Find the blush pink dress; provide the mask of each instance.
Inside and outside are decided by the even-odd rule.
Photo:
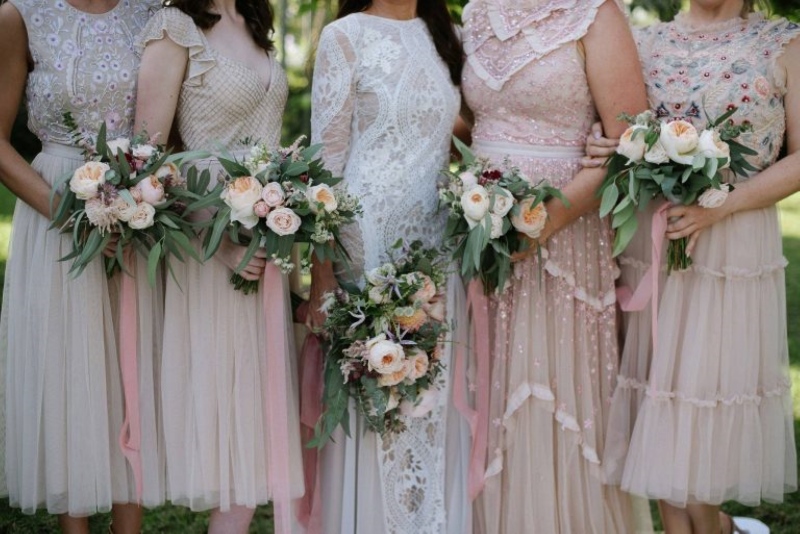
[[[517,265],[509,288],[496,303],[487,473],[484,492],[476,508],[476,531],[496,533],[623,533],[633,530],[631,506],[627,495],[601,483],[605,431],[610,399],[615,387],[618,365],[614,282],[619,272],[611,255],[612,234],[607,223],[594,212],[584,215],[549,239],[540,262],[536,255]],[[507,158],[535,181],[545,179],[561,189],[580,172],[585,140],[596,113],[587,78],[580,39],[586,34],[604,0],[526,0],[515,2],[500,0],[475,0],[467,6],[464,16],[464,42],[467,59],[463,80],[465,99],[474,114],[474,150],[500,164]]]

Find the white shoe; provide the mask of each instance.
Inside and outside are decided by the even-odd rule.
[[[733,531],[734,534],[769,534],[770,530],[767,525],[757,519],[744,517],[733,517],[734,530]]]

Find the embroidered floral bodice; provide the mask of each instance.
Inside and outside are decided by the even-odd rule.
[[[660,23],[638,31],[636,35],[651,107],[662,118],[686,119],[699,126],[706,126],[706,114],[714,119],[735,105],[738,109],[731,119],[736,122],[749,121],[753,126],[753,132],[745,134],[739,140],[759,153],[750,160],[759,170],[775,162],[783,141],[786,126],[783,100],[786,93],[786,73],[777,62],[787,43],[800,35],[800,26],[782,19],[768,20],[760,14],[752,14],[746,19],[737,18],[701,28],[692,28],[682,13],[672,23]]]
[[[284,72],[273,56],[269,87],[265,86],[256,71],[235,60],[220,54],[210,46],[203,32],[196,26],[191,18],[176,8],[165,8],[153,17],[139,38],[137,44],[140,54],[148,42],[168,36],[174,42],[187,49],[189,58],[180,94],[176,116],[178,129],[185,148],[189,150],[242,149],[258,141],[273,146],[279,146],[283,113],[288,94],[288,83]]]
[[[423,20],[398,21],[365,14],[356,14],[329,24],[321,34],[313,89],[312,136],[314,143],[324,143],[324,159],[335,175],[343,173],[348,190],[362,201],[364,213],[357,228],[353,224],[343,235],[344,244],[351,256],[358,277],[361,266],[369,270],[387,259],[386,252],[398,239],[420,239],[429,245],[438,245],[443,229],[443,220],[437,212],[437,180],[449,157],[450,136],[460,105],[459,93],[451,82],[448,69],[437,53]]]
[[[160,3],[154,0],[120,0],[114,8],[103,14],[86,13],[73,7],[65,0],[10,0],[22,16],[27,29],[30,53],[35,66],[28,76],[26,91],[29,129],[43,142],[74,143],[63,118],[64,112],[70,112],[82,131],[94,133],[104,120],[110,137],[129,135],[133,124],[138,60],[134,52],[134,39]]]
[[[474,140],[499,141],[535,145],[583,146],[586,135],[596,115],[585,72],[584,60],[579,39],[584,36],[598,8],[606,0],[566,0],[532,1],[517,3],[506,0],[474,0],[465,7],[463,37],[467,61],[463,77],[463,88],[466,100],[475,117]],[[580,4],[585,4],[585,8],[575,9]]]

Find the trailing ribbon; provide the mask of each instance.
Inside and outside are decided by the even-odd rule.
[[[136,276],[135,278],[136,259],[135,252],[132,247],[126,247],[124,254],[124,268],[121,274],[120,316],[119,335],[120,342],[119,351],[120,368],[124,400],[124,420],[119,436],[119,443],[122,453],[130,465],[133,473],[138,503],[142,501],[142,488],[141,435],[139,407],[138,360],[138,310]]]
[[[630,312],[643,311],[649,301],[651,302],[652,344],[654,353],[657,344],[658,332],[658,309],[661,257],[667,226],[667,211],[670,207],[670,203],[665,203],[653,214],[651,230],[652,251],[650,267],[643,277],[633,294],[630,289],[626,287],[617,288],[617,298],[623,311]]]
[[[267,426],[269,462],[268,479],[271,490],[274,510],[275,534],[291,534],[291,498],[289,464],[289,432],[287,376],[286,358],[289,357],[290,346],[287,337],[287,323],[290,316],[287,312],[282,273],[274,263],[268,262],[262,278],[261,289],[266,327],[266,337],[265,364],[262,368],[262,381],[267,387],[267,392],[264,398],[264,416]]]
[[[465,347],[460,343],[456,344],[456,359],[454,369],[454,403],[457,409],[468,422],[472,436],[472,448],[470,460],[468,486],[470,499],[474,500],[480,493],[484,487],[486,458],[488,438],[490,365],[489,329],[488,307],[489,301],[483,290],[482,282],[474,278],[468,285],[467,305],[468,313],[472,313],[473,337],[477,363],[476,374],[476,409],[470,408],[465,389],[467,378]]]

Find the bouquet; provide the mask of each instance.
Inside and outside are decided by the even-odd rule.
[[[405,430],[402,415],[421,417],[436,405],[438,379],[443,367],[439,359],[440,347],[446,332],[444,292],[446,274],[438,262],[440,257],[438,251],[424,248],[418,240],[405,249],[402,257],[366,273],[364,289],[341,289],[327,295],[322,309],[328,313],[325,328],[328,335],[324,375],[324,411],[316,426],[315,435],[309,446],[323,446],[340,423],[349,433],[348,400],[354,399],[359,413],[365,419],[368,429],[383,434]],[[397,242],[395,249],[402,247],[402,242]]]
[[[554,195],[568,204],[558,189],[550,186],[543,180],[534,184],[516,168],[507,166],[503,169],[492,167],[487,159],[477,158],[459,139],[453,139],[462,156],[462,162],[455,171],[444,170],[449,179],[439,192],[440,204],[448,211],[448,220],[445,232],[445,242],[453,251],[453,258],[461,263],[461,275],[468,280],[479,277],[487,294],[493,291],[502,291],[510,274],[512,254],[525,250],[529,246],[526,237],[537,240],[548,218],[543,201]]]
[[[601,197],[600,216],[612,215],[612,226],[616,231],[613,254],[618,256],[626,247],[637,230],[636,211],[645,209],[652,199],[660,195],[673,204],[689,205],[695,202],[706,208],[718,207],[724,202],[732,186],[722,182],[721,170],[729,168],[738,176],[755,169],[747,161],[744,156],[757,154],[734,140],[742,133],[751,129],[750,124],[735,125],[729,119],[737,111],[734,107],[714,121],[709,118],[707,128],[700,132],[689,122],[680,120],[670,122],[658,121],[652,111],[646,111],[635,117],[624,115],[620,118],[631,125],[622,135],[617,151],[608,161],[608,174],[598,193]],[[693,261],[686,254],[687,238],[668,242],[667,270],[688,268]]]
[[[204,239],[204,255],[207,260],[216,252],[226,229],[233,243],[247,245],[245,256],[232,275],[231,282],[235,288],[248,294],[258,290],[258,281],[248,281],[238,274],[253,257],[260,247],[266,248],[267,257],[287,274],[296,268],[290,257],[294,243],[306,243],[310,245],[301,260],[301,267],[308,270],[313,252],[322,261],[339,257],[345,254],[339,242],[338,231],[341,226],[354,220],[360,212],[360,205],[356,199],[335,186],[343,180],[333,176],[316,157],[322,145],[300,148],[302,137],[289,147],[272,150],[261,144],[255,145],[242,163],[230,156],[217,158],[227,176],[207,198],[190,205],[189,212],[213,206],[217,208]]]
[[[79,275],[91,261],[100,255],[116,234],[118,239],[114,256],[105,260],[108,277],[124,267],[123,251],[130,245],[142,251],[147,257],[148,281],[154,285],[158,265],[163,259],[167,265],[171,253],[183,262],[185,254],[200,259],[190,240],[194,233],[193,225],[183,217],[187,204],[197,199],[204,186],[194,176],[187,180],[181,173],[179,166],[182,161],[193,157],[188,153],[170,154],[144,132],[130,138],[107,139],[106,124],[101,125],[95,137],[81,134],[70,114],[66,113],[64,119],[73,132],[73,136],[84,149],[86,163],[57,182],[50,197],[53,205],[56,193],[61,191],[61,199],[54,213],[52,226],[72,235],[73,251],[61,260],[73,260],[70,272]]]

